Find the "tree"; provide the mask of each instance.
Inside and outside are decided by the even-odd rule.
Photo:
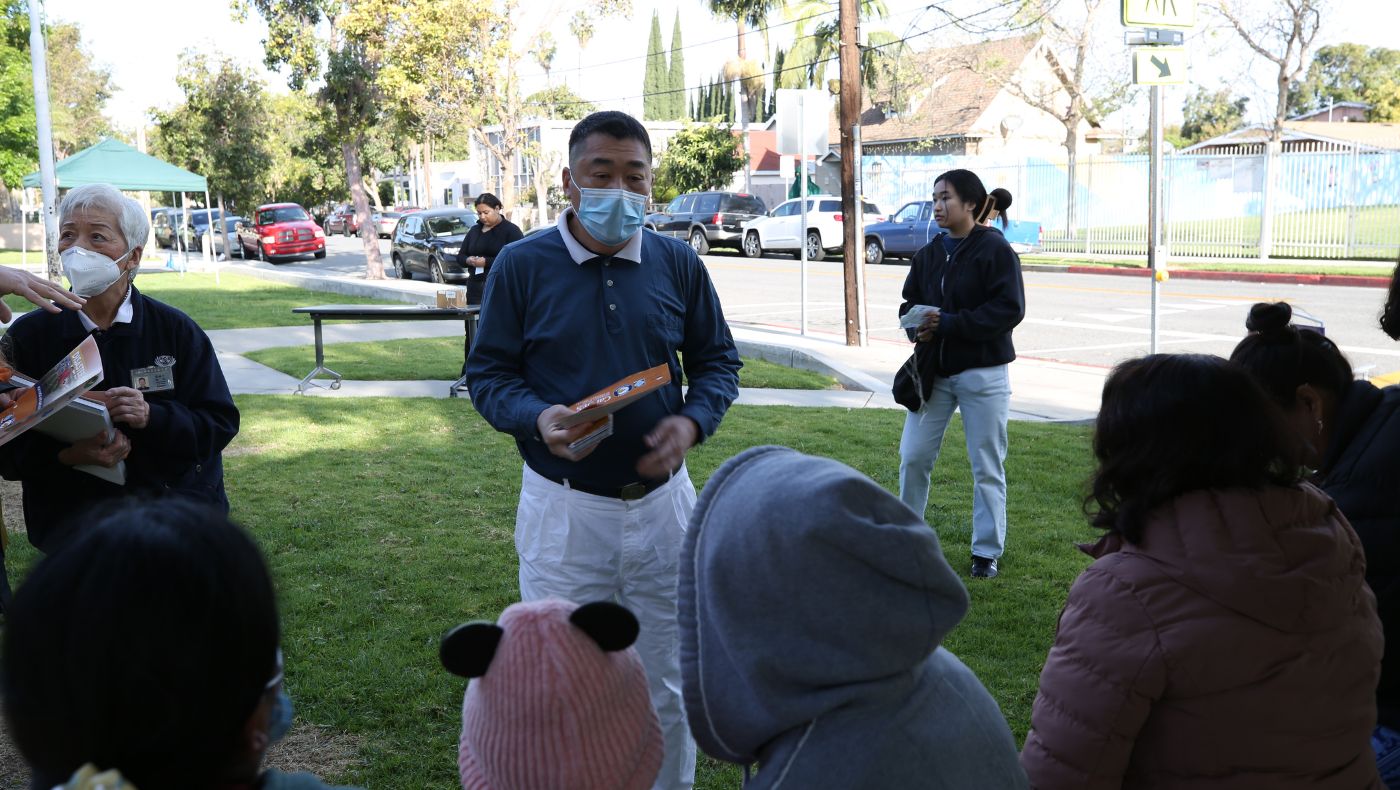
[[[322,82],[317,99],[329,112],[327,118],[338,144],[365,251],[367,279],[384,279],[384,268],[379,249],[377,231],[370,219],[370,198],[365,189],[361,154],[367,131],[378,119],[375,75],[380,65],[373,57],[373,44],[386,32],[390,21],[386,0],[237,0],[235,7],[240,14],[252,7],[267,22],[268,34],[264,44],[269,69],[287,68],[290,88],[300,90],[309,83]]]
[[[648,120],[663,120],[669,107],[669,71],[663,47],[658,14],[653,11],[643,87],[643,119]]]
[[[550,90],[551,86],[550,73],[553,61],[557,54],[557,46],[554,41],[553,35],[547,30],[541,30],[537,36],[530,53],[546,74],[546,90],[543,92],[547,98],[551,95]],[[553,107],[548,107],[548,117],[554,117]]]
[[[28,44],[29,26],[27,11],[20,0],[9,0],[0,9],[0,179],[8,189],[18,189],[25,175],[37,168],[37,135],[34,110],[31,69]]]
[[[782,88],[817,88],[827,85],[827,67],[837,61],[839,45],[838,20],[830,15],[830,4],[824,0],[805,0],[785,8],[784,17],[794,24],[794,44],[784,55],[781,64],[775,63],[776,83]],[[885,30],[866,30],[867,45],[861,48],[861,72],[868,87],[874,88],[880,79],[904,53],[905,47],[897,35]],[[881,19],[888,15],[888,9],[883,0],[860,0],[859,9],[862,26],[868,20]]]
[[[553,119],[570,120],[580,120],[596,110],[596,105],[577,95],[566,85],[562,84],[548,89],[531,94],[524,99],[525,110],[531,114]]]
[[[316,206],[342,201],[346,192],[344,168],[334,130],[334,113],[306,92],[292,92],[287,94],[271,95],[267,101],[270,159],[265,197],[272,200],[296,202],[304,206]],[[366,150],[362,149],[362,155],[367,159],[371,158]]]
[[[1005,84],[1011,93],[1032,106],[1050,115],[1062,124],[1065,133],[1064,142],[1067,158],[1066,232],[1073,236],[1077,227],[1077,156],[1082,124],[1106,116],[1123,106],[1133,93],[1120,62],[1105,66],[1102,61],[1106,54],[1118,55],[1122,50],[1105,47],[1099,26],[1106,0],[1078,0],[1058,4],[1050,0],[1027,0],[1021,11],[1043,38],[1055,79],[1043,82],[1026,73]],[[1007,64],[986,64],[993,73]]]
[[[1361,44],[1343,43],[1322,47],[1318,49],[1301,83],[1291,86],[1288,100],[1289,114],[1294,115],[1325,109],[1332,103],[1361,102],[1371,105],[1367,120],[1378,122],[1400,122],[1400,50],[1378,47],[1369,49]]]
[[[50,112],[53,129],[55,157],[62,159],[90,146],[113,133],[112,123],[103,113],[103,107],[114,92],[110,71],[95,66],[91,55],[83,44],[79,26],[69,23],[51,25],[45,32],[49,69]]]
[[[577,83],[581,90],[582,78],[582,54],[596,31],[593,17],[585,10],[581,9],[575,13],[570,22],[570,31],[578,43],[578,70]]]
[[[672,188],[679,193],[725,188],[731,182],[735,174],[746,164],[747,156],[742,150],[740,142],[730,125],[708,124],[691,125],[673,135],[661,155],[657,173],[657,192]]]
[[[670,45],[670,55],[668,89],[669,107],[665,120],[680,120],[687,117],[686,99],[688,94],[683,57],[682,33],[678,10],[674,16],[673,30]]]
[[[1223,87],[1212,92],[1203,87],[1198,87],[1196,93],[1185,101],[1183,123],[1180,128],[1180,138],[1188,145],[1233,131],[1242,125],[1248,102],[1248,97],[1232,98],[1229,88]]]
[[[758,28],[764,26],[770,12],[782,6],[785,0],[707,0],[712,13],[721,18],[734,20],[736,24],[736,58],[725,64],[724,75],[728,81],[741,83],[746,100],[740,121],[746,125],[753,116],[753,99],[763,84],[763,76],[759,65],[747,58],[746,32],[749,27]]]
[[[113,92],[109,73],[92,65],[91,56],[82,46],[79,27],[72,24],[49,25],[45,32],[50,65],[50,108],[56,157],[62,158],[92,144],[112,132],[110,123],[103,113],[104,104]],[[19,189],[23,176],[38,168],[38,152],[29,43],[29,21],[27,8],[22,0],[4,0],[0,5],[0,181],[9,189]]]
[[[1212,7],[1234,30],[1250,49],[1276,66],[1276,101],[1270,131],[1270,142],[1279,143],[1283,135],[1283,123],[1288,113],[1290,89],[1298,80],[1308,62],[1308,53],[1321,27],[1323,0],[1270,0],[1266,3],[1253,2],[1247,7],[1239,0],[1219,0]]]
[[[240,212],[250,211],[267,196],[272,154],[269,142],[269,118],[263,86],[257,76],[228,59],[214,61],[202,54],[187,50],[180,58],[175,81],[185,95],[185,102],[174,110],[154,113],[158,131],[151,148],[162,158],[207,177],[211,193],[229,202]]]

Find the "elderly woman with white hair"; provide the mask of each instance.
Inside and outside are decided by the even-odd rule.
[[[100,501],[127,496],[182,496],[229,509],[224,487],[221,452],[237,433],[240,418],[208,336],[184,313],[140,293],[133,285],[149,229],[148,215],[138,203],[107,184],[80,186],[68,192],[60,205],[58,250],[73,292],[86,300],[80,312],[51,313],[37,310],[18,318],[0,342],[0,348],[16,369],[30,376],[40,376],[89,335],[96,337],[105,376],[91,396],[105,402],[117,431],[112,441],[101,434],[69,445],[31,431],[0,448],[0,475],[22,482],[24,512],[30,543],[49,552],[62,541],[67,525]],[[125,487],[74,469],[86,465],[112,467],[125,460]]]

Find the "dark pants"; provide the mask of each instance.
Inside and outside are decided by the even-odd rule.
[[[486,277],[485,273],[469,275],[466,282],[467,296],[467,305],[472,306],[477,306],[481,304]],[[466,377],[466,359],[470,352],[470,342],[464,338],[464,362],[461,375]]]

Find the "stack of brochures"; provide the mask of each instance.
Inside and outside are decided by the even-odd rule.
[[[568,448],[575,453],[589,449],[613,434],[613,413],[627,405],[671,382],[671,377],[668,365],[662,364],[622,379],[572,405],[573,414],[559,421],[559,425],[566,428],[586,423],[591,424],[588,433],[571,443]]]
[[[55,439],[69,444],[104,433],[109,440],[115,437],[115,430],[105,405],[81,397],[103,379],[101,357],[94,338],[89,336],[36,382],[16,372],[10,375],[9,382],[19,387],[10,391],[11,404],[0,413],[0,445],[7,443],[31,428]],[[125,484],[125,466],[123,461],[112,467],[84,465],[75,468],[113,483]]]

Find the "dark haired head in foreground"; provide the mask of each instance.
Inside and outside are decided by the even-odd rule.
[[[1383,331],[1394,340],[1400,340],[1400,262],[1397,262],[1396,268],[1392,276],[1386,300],[1380,320],[1380,325]]]
[[[1093,446],[1098,465],[1085,507],[1093,525],[1119,533],[1130,543],[1141,542],[1144,519],[1158,507],[1187,492],[1206,489],[1257,488],[1272,485],[1292,485],[1300,479],[1297,446],[1284,426],[1280,412],[1246,370],[1219,357],[1205,355],[1154,355],[1125,362],[1116,367],[1105,383]]]
[[[84,763],[115,770],[142,790],[199,790],[240,785],[257,786],[262,755],[276,735],[280,684],[279,627],[272,583],[262,556],[250,537],[218,510],[179,498],[147,503],[125,502],[90,524],[60,550],[40,562],[16,594],[7,618],[0,686],[10,733],[35,774],[35,787],[62,785]]]
[[[1360,539],[1366,557],[1366,578],[1376,596],[1388,646],[1400,645],[1400,543],[1395,540],[1400,519],[1400,499],[1395,488],[1400,480],[1400,386],[1377,387],[1369,381],[1356,380],[1348,360],[1332,341],[1318,333],[1291,326],[1292,309],[1284,303],[1253,305],[1246,325],[1250,332],[1236,347],[1231,358],[1251,370],[1285,411],[1288,429],[1305,449],[1304,464],[1317,471],[1312,480],[1334,500]],[[1377,751],[1383,764],[1390,764],[1381,778],[1400,787],[1400,649],[1387,649],[1376,694],[1378,703]]]
[[[1331,498],[1299,478],[1295,455],[1276,406],[1243,369],[1216,356],[1156,355],[1121,363],[1106,382],[1093,450],[1098,459],[1090,510],[1094,522],[1110,531],[1085,551],[1095,559],[1071,587],[1044,665],[1021,760],[1035,788],[1218,787],[1224,776],[1232,787],[1289,790],[1320,787],[1382,788],[1370,735],[1377,719],[1376,690],[1384,641],[1358,538]]]

